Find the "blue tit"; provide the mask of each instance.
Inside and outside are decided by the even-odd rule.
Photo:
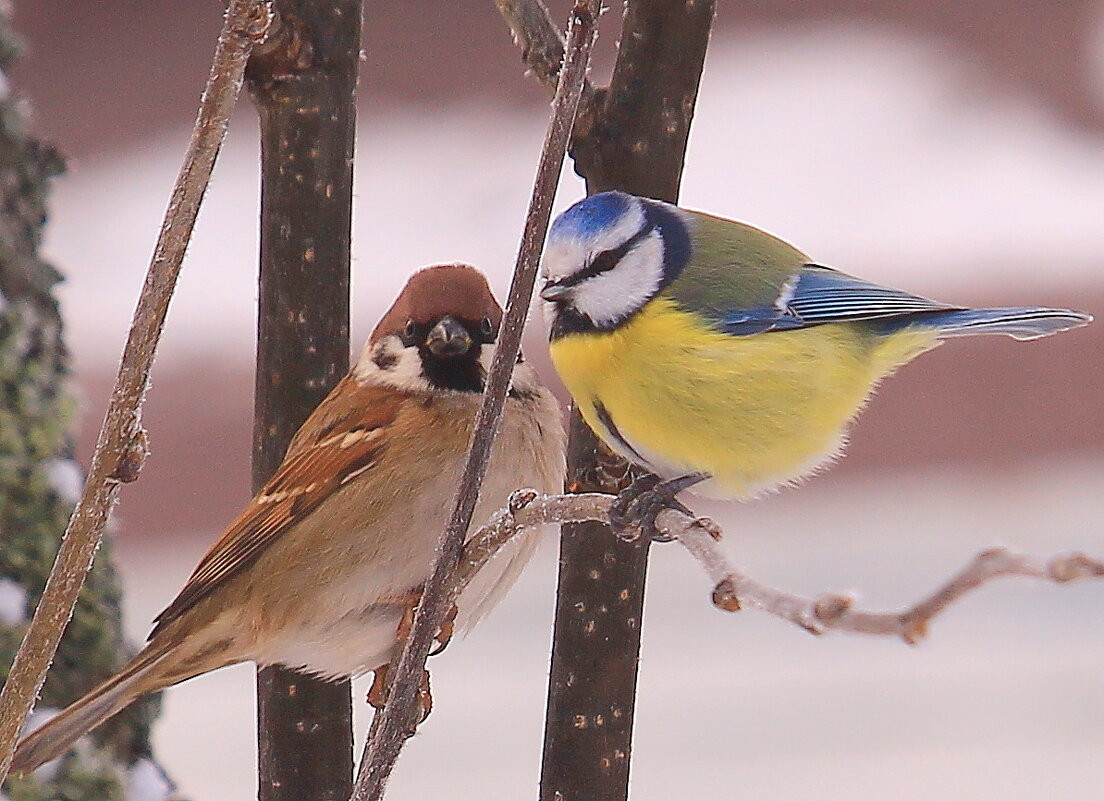
[[[798,480],[822,468],[839,454],[849,425],[881,379],[949,337],[1002,333],[1018,339],[1035,339],[1086,324],[1092,317],[1076,311],[1036,307],[967,309],[881,286],[817,264],[790,244],[750,225],[619,192],[605,192],[582,200],[560,215],[551,226],[542,266],[552,361],[586,422],[611,449],[657,476],[674,492],[696,484],[693,492],[711,497],[745,499]]]

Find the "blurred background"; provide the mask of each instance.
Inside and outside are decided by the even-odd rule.
[[[1104,315],[1104,6],[1100,0],[926,0],[889,4],[874,0],[721,0],[689,149],[681,202],[778,232],[828,266],[963,305],[1049,304]],[[816,638],[751,610],[731,617],[710,608],[708,581],[676,545],[654,549],[641,677],[632,796],[639,801],[726,793],[750,799],[1046,799],[1081,797],[1097,783],[1104,738],[1104,596],[1098,584],[1059,588],[1021,581],[988,588],[946,614],[919,648],[840,636]],[[1104,552],[1103,325],[1044,341],[961,340],[920,359],[886,384],[859,421],[846,460],[805,486],[747,505],[700,506],[724,522],[729,551],[758,578],[804,593],[857,588],[872,608],[909,604],[983,547],[1002,542],[1044,553],[1073,548]],[[57,142],[70,158],[70,173],[57,182],[46,252],[68,279],[62,295],[83,414],[81,456],[91,450],[130,315],[190,128],[223,9],[217,0],[16,1],[16,22],[30,48],[9,79],[32,108],[34,131]],[[518,51],[488,0],[367,4],[356,181],[354,264],[354,348],[417,266],[464,259],[482,267],[505,293],[546,120],[547,95],[523,70]],[[258,195],[256,116],[243,98],[199,223],[170,319],[145,416],[154,451],[140,482],[124,489],[115,536],[127,587],[128,625],[138,639],[248,495]],[[473,635],[433,661],[436,710],[400,760],[389,798],[527,798],[536,794],[555,570],[555,542],[549,541],[509,599]],[[228,801],[255,796],[252,669],[246,665],[171,689],[156,738],[161,759],[186,795],[198,801]],[[620,21],[617,10],[604,19],[596,80],[608,74]],[[545,366],[542,324],[534,318],[526,349]],[[566,171],[558,209],[582,195],[582,182]],[[368,724],[358,690],[358,730]]]

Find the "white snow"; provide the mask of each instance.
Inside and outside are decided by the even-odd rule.
[[[47,463],[47,470],[52,488],[60,499],[69,503],[76,503],[81,495],[84,483],[84,474],[80,467],[74,460],[65,458],[54,458]]]
[[[27,619],[27,611],[26,607],[28,596],[27,591],[20,585],[8,577],[0,577],[0,623],[10,627],[22,625]]]
[[[995,304],[1015,290],[1066,281],[1099,283],[1098,254],[1103,252],[1104,151],[1095,140],[1070,130],[1043,108],[978,81],[965,55],[933,40],[910,38],[893,29],[819,26],[716,42],[709,58],[691,140],[683,194],[683,204],[750,221],[782,235],[824,263],[917,292],[954,300],[956,290],[981,283]],[[545,122],[543,114],[506,108],[460,105],[375,118],[367,111],[359,127],[354,242],[354,341],[364,336],[412,269],[436,261],[470,260],[489,272],[498,290],[504,290],[515,255]],[[70,278],[61,291],[77,363],[116,359],[188,134],[183,130],[115,156],[74,166],[71,175],[60,180],[48,238],[48,255]],[[201,352],[229,360],[251,358],[254,327],[258,147],[253,116],[246,110],[236,118],[197,228],[169,319],[162,359]],[[569,165],[557,208],[562,209],[583,193]]]
[[[126,797],[128,801],[164,801],[173,797],[175,792],[175,787],[167,778],[160,767],[148,759],[140,759],[128,770],[126,778]]]

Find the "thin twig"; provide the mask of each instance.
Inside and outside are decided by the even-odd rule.
[[[274,20],[267,0],[232,0],[224,21],[189,146],[174,188],[132,321],[115,384],[81,498],[72,515],[41,600],[14,661],[0,697],[0,782],[6,777],[17,738],[41,688],[100,541],[103,527],[115,502],[119,485],[137,478],[146,454],[146,436],[141,424],[141,409],[155,352],[184,255],[243,77],[244,67],[253,46],[265,38]]]
[[[752,578],[734,564],[720,546],[721,531],[714,521],[667,509],[658,517],[658,527],[675,538],[698,560],[713,583],[712,604],[725,611],[737,611],[743,607],[756,607],[817,635],[832,630],[868,635],[898,637],[913,645],[924,637],[931,620],[966,594],[998,578],[1010,576],[1032,577],[1063,583],[1080,579],[1104,577],[1104,561],[1076,552],[1044,558],[1027,555],[1004,548],[993,548],[978,554],[956,574],[912,606],[900,612],[874,612],[855,609],[853,596],[833,593],[808,598],[775,588]],[[544,497],[532,490],[520,490],[512,494],[508,508],[500,511],[470,539],[452,582],[451,597],[456,597],[491,558],[521,530],[553,523],[574,523],[589,520],[606,520],[614,496],[596,493]]]
[[[523,60],[530,71],[552,95],[557,89],[560,68],[564,58],[565,42],[563,33],[556,25],[543,0],[493,0],[510,30],[516,45],[521,48]],[[584,97],[592,91],[589,82],[585,80],[583,92]]]
[[[433,638],[444,619],[447,608],[447,582],[460,559],[465,538],[479,494],[494,437],[497,432],[536,277],[537,266],[551,214],[551,208],[587,72],[600,8],[600,0],[576,0],[571,18],[567,53],[542,150],[513,278],[493,362],[491,366],[451,519],[439,542],[438,557],[395,669],[386,705],[373,720],[352,797],[353,801],[373,801],[382,797],[386,783],[404,742],[412,735],[415,725],[417,690]]]

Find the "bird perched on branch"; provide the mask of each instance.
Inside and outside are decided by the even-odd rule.
[[[640,529],[655,537],[654,514],[674,500],[683,488],[715,498],[747,498],[815,472],[840,453],[847,427],[882,378],[945,339],[980,334],[1005,334],[1021,340],[1038,338],[1086,324],[1092,318],[1078,311],[1044,308],[967,309],[891,289],[816,264],[794,246],[749,225],[618,192],[605,192],[582,200],[560,215],[551,227],[542,265],[552,360],[586,422],[611,449],[650,472],[622,493],[610,517],[622,536],[635,536]]]
[[[400,633],[431,571],[437,543],[451,512],[502,315],[482,273],[467,265],[429,267],[415,274],[373,332],[357,363],[302,425],[273,477],[204,557],[179,595],[158,617],[148,645],[118,673],[23,739],[15,755],[12,770],[23,773],[61,755],[76,739],[142,695],[243,660],[282,665],[333,680],[377,669],[374,703],[382,701],[384,668],[397,653]],[[473,525],[479,527],[521,486],[553,494],[562,487],[564,437],[557,403],[519,356]],[[472,624],[505,594],[534,550],[536,537],[528,533],[482,570],[457,601],[459,628]]]

